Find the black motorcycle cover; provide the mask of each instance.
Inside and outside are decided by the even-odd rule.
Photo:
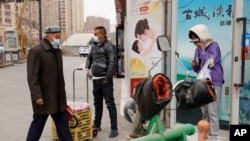
[[[138,106],[138,109],[140,112],[142,120],[146,120],[150,119],[155,115],[159,113],[171,100],[172,96],[172,84],[168,77],[163,74],[159,73],[151,77],[147,78],[138,83],[135,88],[134,98]]]

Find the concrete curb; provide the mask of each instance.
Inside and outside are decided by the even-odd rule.
[[[26,63],[26,60],[19,60],[21,61],[16,61],[8,62],[1,64],[0,63],[0,68],[9,67],[10,66],[14,66],[14,64],[21,64]]]
[[[12,62],[10,63],[8,63],[0,64],[0,68],[2,68],[10,66],[14,66],[14,63]]]

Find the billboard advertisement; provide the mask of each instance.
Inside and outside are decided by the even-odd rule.
[[[164,30],[164,16],[163,18],[164,10],[163,1],[153,0],[149,1],[137,0],[130,0],[130,5],[126,8],[128,9],[127,16],[129,21],[127,28],[128,41],[127,45],[128,59],[127,64],[128,62],[128,77],[130,80],[130,93],[132,94],[133,89],[136,85],[139,82],[143,79],[149,76],[149,72],[148,72],[161,57],[163,53],[159,51],[157,47],[156,40],[157,36],[162,35]],[[154,67],[150,73],[152,75],[153,75],[162,71],[162,66],[160,62],[159,64]]]

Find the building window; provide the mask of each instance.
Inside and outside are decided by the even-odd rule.
[[[10,9],[10,5],[9,4],[5,4],[4,7],[6,9]]]
[[[11,24],[11,19],[6,18],[5,21],[6,22],[4,23]]]
[[[11,16],[11,13],[7,11],[5,11],[5,16]]]

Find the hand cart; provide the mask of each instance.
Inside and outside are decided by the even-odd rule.
[[[88,140],[92,139],[96,137],[98,133],[97,129],[93,128],[92,125],[92,119],[91,112],[92,114],[89,104],[88,84],[88,78],[86,75],[87,97],[87,103],[81,102],[76,102],[75,97],[75,72],[83,70],[83,68],[81,67],[79,67],[73,70],[73,102],[67,102],[67,115],[69,122],[70,131],[72,135],[73,140],[75,141],[79,141]],[[52,139],[58,139],[58,137],[56,133],[56,129],[54,123],[52,125]]]

